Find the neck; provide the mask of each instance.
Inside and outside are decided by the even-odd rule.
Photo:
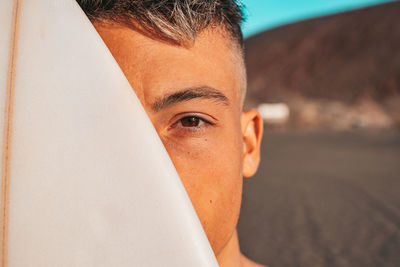
[[[247,258],[240,252],[240,248],[238,238],[237,232],[236,229],[227,244],[223,249],[217,256],[217,260],[218,262],[220,267],[263,267],[263,265],[260,265],[252,261]]]
[[[220,266],[221,267],[242,267],[242,253],[241,255],[238,239],[237,231],[235,230],[227,244],[217,256],[217,260]]]

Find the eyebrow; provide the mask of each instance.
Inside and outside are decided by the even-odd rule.
[[[211,87],[207,86],[200,86],[196,87],[186,88],[182,90],[172,94],[164,96],[153,103],[152,106],[153,111],[157,112],[172,105],[182,102],[187,101],[198,98],[207,99],[212,99],[219,103],[229,106],[229,102],[228,98],[221,92]]]

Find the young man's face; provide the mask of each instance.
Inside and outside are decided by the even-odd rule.
[[[258,164],[260,139],[262,128],[260,119],[256,111],[250,111],[242,115],[240,110],[241,92],[244,86],[244,68],[239,51],[231,39],[225,36],[221,30],[205,31],[199,35],[193,45],[188,47],[176,46],[149,38],[131,29],[117,25],[95,24],[97,29],[122,69],[144,107],[167,150],[180,176],[214,250],[217,255],[228,242],[235,230],[240,208],[243,176],[253,176]]]

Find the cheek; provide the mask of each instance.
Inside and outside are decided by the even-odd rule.
[[[214,191],[216,195],[220,195],[221,191],[225,191],[237,183],[237,177],[241,177],[241,168],[242,148],[238,139],[236,136],[228,136],[221,134],[216,134],[205,137],[187,138],[163,138],[163,142],[183,182],[187,190],[192,194],[201,193],[205,191],[210,192]]]
[[[217,132],[206,137],[186,138],[162,138],[165,146],[179,174],[208,237],[215,252],[219,250],[230,236],[235,228],[240,208],[242,184],[242,156],[243,150],[239,128],[237,131]]]

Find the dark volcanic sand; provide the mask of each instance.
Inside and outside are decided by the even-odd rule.
[[[333,133],[329,132],[307,133],[270,133],[265,133],[262,148],[262,161],[257,175],[245,181],[241,217],[239,221],[239,235],[242,251],[252,259],[267,264],[271,267],[332,266],[366,267],[371,266],[400,266],[400,133],[392,132],[369,133],[361,132]]]

